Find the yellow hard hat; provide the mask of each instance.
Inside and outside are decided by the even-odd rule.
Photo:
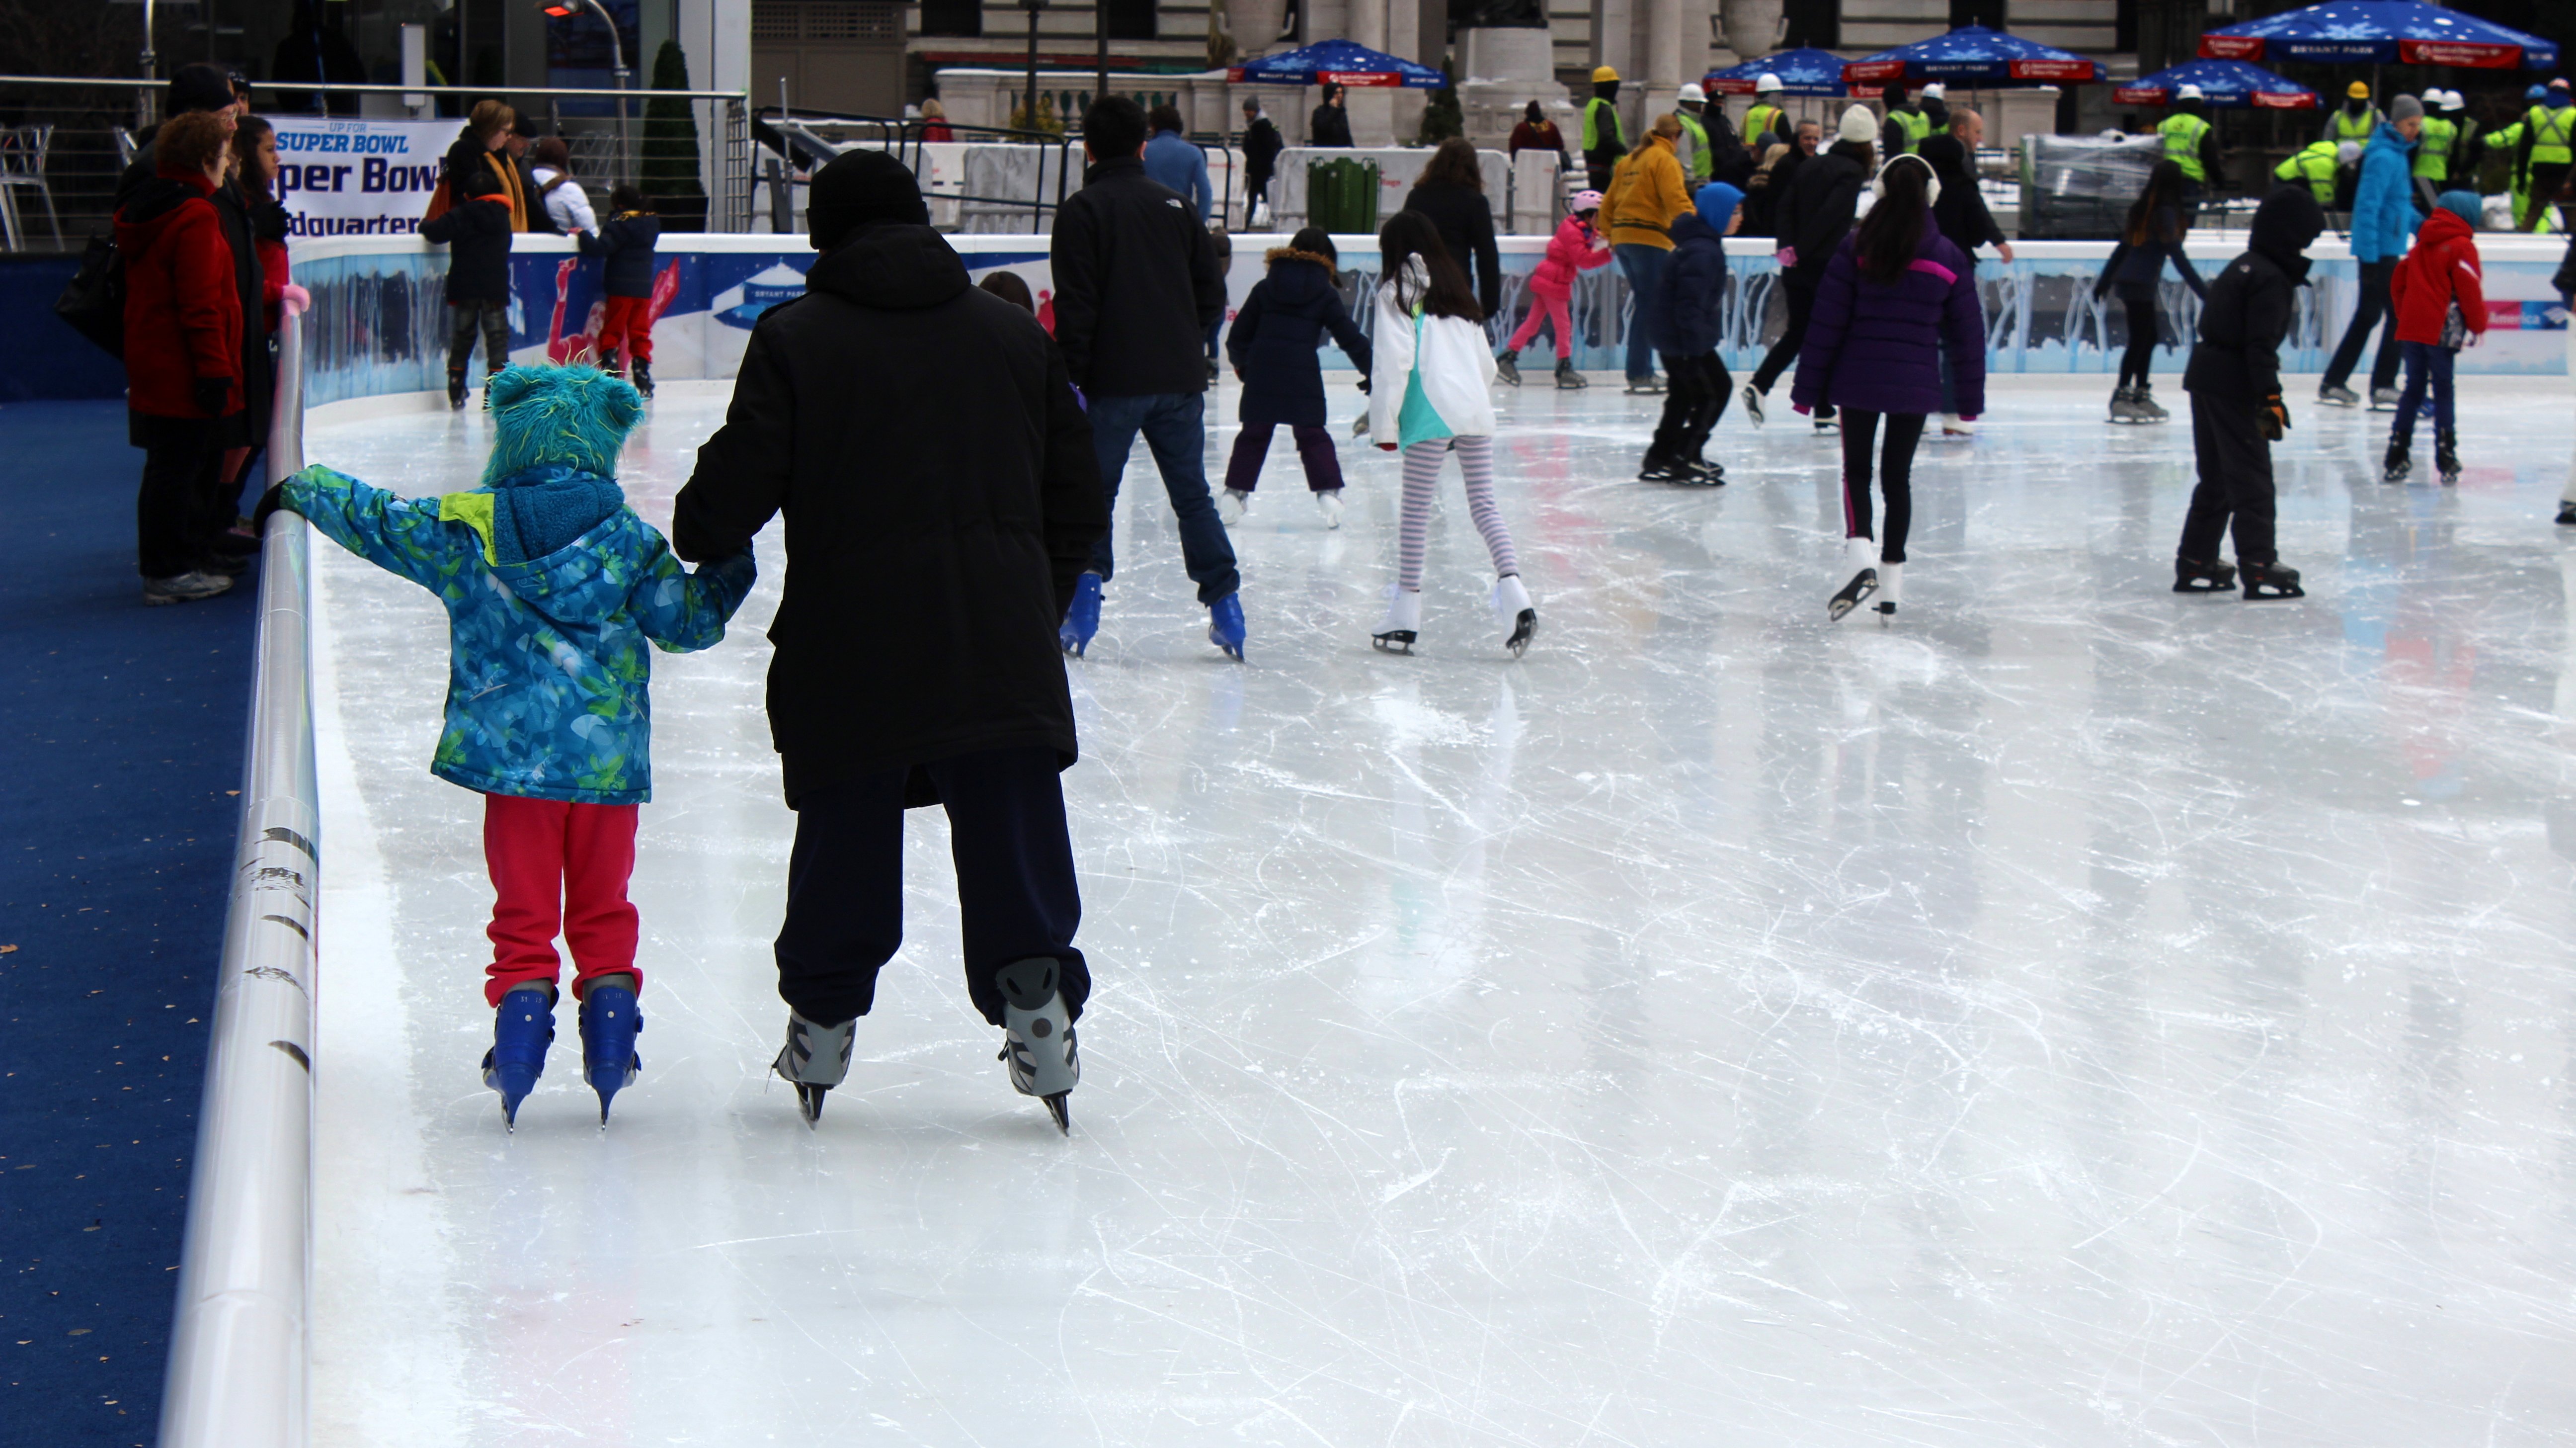
[[[1592,82],[1597,83],[1616,82],[1621,79],[1614,67],[1607,65],[1603,65],[1595,68],[1592,74]]]
[[[2370,88],[2366,83],[2356,80],[2349,85],[2346,93],[2349,99],[2368,99],[2371,93]]]

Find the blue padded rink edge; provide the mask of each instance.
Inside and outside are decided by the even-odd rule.
[[[2566,1443],[2576,1432],[2576,775],[2576,553],[2551,519],[2571,454],[2566,383],[2471,383],[2460,487],[2378,482],[2385,416],[2299,409],[2280,456],[2282,549],[2312,596],[2266,605],[2171,595],[2170,556],[2191,482],[2188,427],[2106,427],[2100,381],[2004,380],[1974,442],[1924,444],[1903,613],[1826,622],[1840,566],[1837,451],[1775,397],[1771,426],[1721,425],[1722,491],[1630,482],[1660,399],[1555,392],[1532,372],[1501,404],[1500,494],[1543,619],[1536,648],[1513,664],[1453,472],[1440,485],[1419,656],[1369,649],[1395,547],[1397,464],[1347,441],[1349,522],[1325,532],[1282,437],[1242,528],[1249,665],[1207,646],[1149,461],[1129,466],[1103,633],[1072,677],[1085,759],[1065,776],[1097,976],[1069,1142],[1009,1087],[956,976],[957,918],[939,814],[910,816],[906,941],[815,1133],[766,1071],[784,1026],[770,956],[790,835],[761,705],[781,530],[761,540],[762,584],[717,651],[656,659],[657,787],[639,838],[645,1070],[601,1133],[569,1025],[513,1139],[473,1070],[489,1038],[478,801],[426,774],[444,681],[441,613],[422,590],[320,544],[316,667],[325,822],[314,1441],[337,1444],[1898,1445]],[[413,495],[466,485],[481,466],[485,421],[438,411],[316,425],[308,456]],[[626,458],[629,496],[658,525],[728,395],[724,383],[671,383]],[[1212,398],[1211,471],[1232,444],[1232,383]]]

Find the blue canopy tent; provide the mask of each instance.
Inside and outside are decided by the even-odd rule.
[[[2113,98],[2122,105],[2169,106],[2183,86],[2198,86],[2204,103],[2213,109],[2314,109],[2321,103],[2316,91],[2256,66],[2241,61],[2199,60],[2177,65],[2118,87]]]
[[[2324,3],[2210,31],[2203,36],[2198,52],[2204,58],[2273,63],[2296,62],[2345,65],[2409,64],[2502,69],[2549,70],[2558,64],[2557,44],[2453,10],[2409,0],[2330,0]]]
[[[1845,66],[1842,77],[1848,86],[1877,88],[1900,79],[1910,85],[1934,82],[1988,89],[2107,81],[2109,72],[2099,63],[2074,53],[2029,41],[1987,27],[1970,25],[1915,44],[1888,50]]]
[[[1226,75],[1231,83],[1307,86],[1333,84],[1353,88],[1443,88],[1451,83],[1441,70],[1370,49],[1347,40],[1334,39],[1230,67]]]
[[[1782,82],[1780,93],[1792,96],[1841,97],[1848,93],[1842,77],[1845,60],[1827,51],[1813,48],[1798,48],[1711,72],[1704,78],[1703,85],[1709,92],[1742,95],[1754,94],[1761,75],[1773,74]]]

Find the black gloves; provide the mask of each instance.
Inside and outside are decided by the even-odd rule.
[[[2258,427],[2267,442],[2278,442],[2290,427],[2289,413],[2282,395],[2276,392],[2267,398],[2258,412]]]
[[[201,377],[196,377],[193,383],[193,400],[200,411],[211,418],[224,415],[232,388],[231,379],[224,377]]]
[[[252,533],[254,537],[264,539],[268,521],[274,513],[286,507],[283,490],[284,482],[272,485],[262,494],[255,508],[252,519]]]

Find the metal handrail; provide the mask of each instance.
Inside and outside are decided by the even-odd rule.
[[[319,825],[307,624],[311,597],[307,530],[301,517],[282,510],[271,518],[263,539],[257,636],[239,834],[215,1000],[159,1434],[160,1448],[304,1448],[308,1435],[314,1012]],[[300,318],[284,317],[269,452],[274,477],[300,471],[303,386]]]
[[[1044,200],[1046,167],[1041,165],[1029,199],[942,192],[937,200],[1030,210],[1032,222],[1044,222],[1047,213],[1061,207],[1073,175],[1072,149],[1081,142],[1079,134],[1005,127],[982,127],[924,118],[771,114],[764,108],[753,117],[773,133],[814,152],[836,155],[857,148],[883,149],[918,175],[926,156],[923,134],[933,124],[952,130],[1008,138],[1005,143],[1055,147],[1060,153],[1055,164],[1055,200]],[[837,141],[817,133],[814,127],[874,129],[877,142],[855,139]],[[773,187],[796,184],[791,177],[774,176]]]

